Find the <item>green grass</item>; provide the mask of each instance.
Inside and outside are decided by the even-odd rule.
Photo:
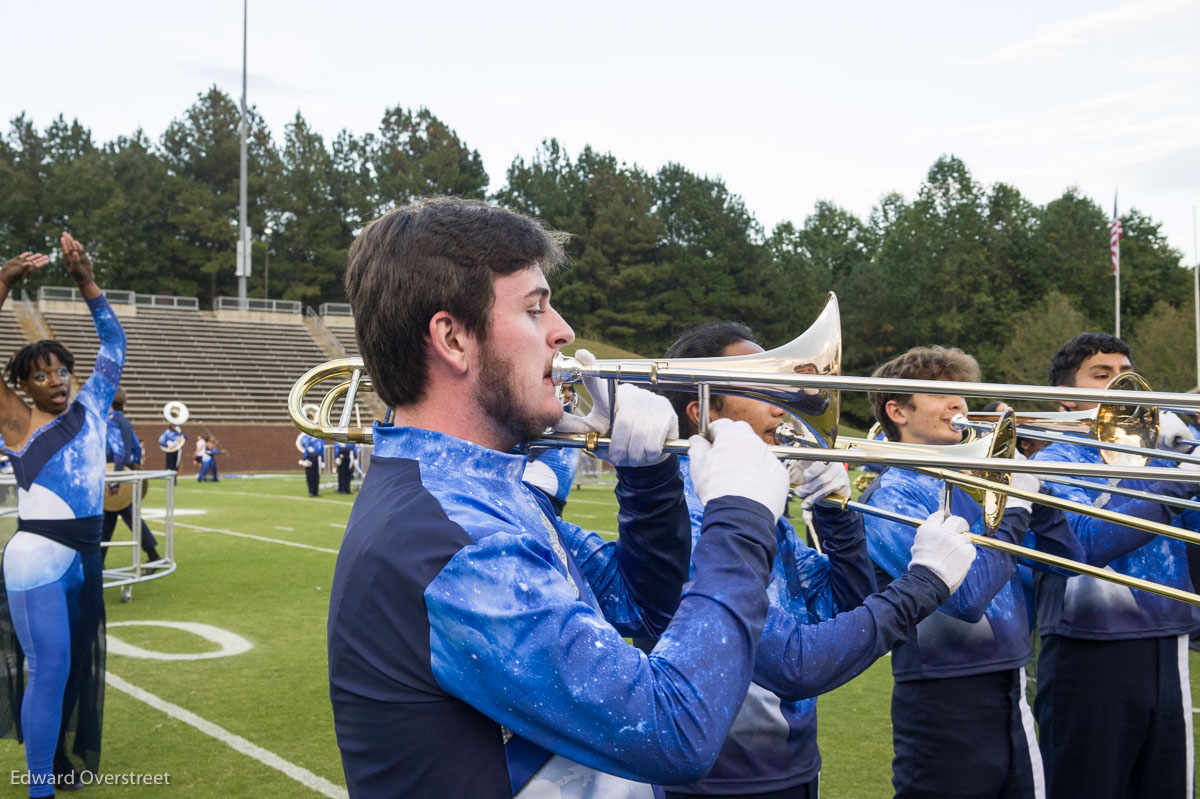
[[[237,656],[191,661],[154,661],[109,654],[109,672],[340,787],[343,783],[329,702],[325,658],[325,626],[329,587],[334,566],[337,549],[351,502],[326,488],[319,499],[306,498],[302,474],[286,477],[245,480],[226,479],[217,485],[181,480],[177,493],[177,573],[134,588],[133,602],[121,605],[116,589],[105,592],[110,622],[141,620],[206,623],[238,634],[254,644],[250,651]],[[318,796],[316,792],[145,703],[111,687],[107,690],[102,769],[107,774],[169,772],[172,797],[248,796],[275,797]],[[823,755],[822,795],[830,799],[890,796],[890,665],[885,657],[859,678],[821,699],[819,737]],[[573,490],[566,517],[590,529],[616,531],[616,510],[611,483]],[[183,632],[155,627],[118,627],[109,631],[127,643],[162,652],[208,652],[216,645]],[[165,789],[91,785],[85,795],[91,798],[168,795]],[[24,763],[22,749],[11,740],[0,740],[0,781]],[[155,488],[145,500],[148,508],[162,507],[162,488]],[[0,796],[21,796],[4,781]],[[259,536],[273,541],[234,536],[219,531]],[[128,554],[113,552],[111,566]],[[288,547],[284,541],[320,549]],[[1193,675],[1200,665],[1192,654]],[[1194,675],[1193,695],[1200,694]]]

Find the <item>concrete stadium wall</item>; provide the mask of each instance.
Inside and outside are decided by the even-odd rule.
[[[259,472],[270,471],[302,473],[303,469],[297,463],[300,456],[294,443],[299,432],[293,425],[242,424],[209,424],[210,434],[216,437],[224,453],[216,457],[219,473]],[[156,423],[134,422],[134,427],[145,451],[144,461],[148,468],[160,469],[164,467],[165,455],[158,446],[158,439],[167,426],[161,421]],[[193,459],[194,447],[197,437],[206,433],[205,429],[197,425],[185,424],[182,429],[190,437],[181,451],[180,476],[195,476],[199,470]]]

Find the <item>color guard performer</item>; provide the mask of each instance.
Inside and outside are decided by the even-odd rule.
[[[19,487],[18,530],[4,549],[2,568],[7,606],[0,614],[6,629],[9,616],[20,648],[14,654],[11,640],[4,640],[3,661],[17,668],[1,670],[0,718],[11,718],[20,707],[18,734],[24,738],[31,797],[52,796],[56,787],[79,786],[79,772],[98,770],[103,708],[105,620],[102,592],[100,548],[107,412],[120,380],[126,345],[124,331],[93,278],[92,265],[80,244],[64,231],[61,238],[64,263],[90,309],[100,342],[94,370],[73,401],[70,396],[74,358],[58,341],[45,340],[27,346],[15,354],[5,369],[7,381],[30,396],[32,409],[7,385],[0,393],[0,426]],[[25,253],[6,262],[0,270],[0,303],[27,273],[48,263],[46,256]],[[21,652],[30,677],[26,686],[20,669]]]

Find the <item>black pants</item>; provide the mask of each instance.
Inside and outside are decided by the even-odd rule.
[[[1186,722],[1192,712],[1185,635],[1122,641],[1096,641],[1049,635],[1043,637],[1038,666],[1038,692],[1035,702],[1049,798],[1082,797],[1093,799],[1124,797],[1153,797],[1157,799],[1181,799],[1192,796],[1192,776],[1186,765],[1194,743]]]
[[[319,482],[320,476],[319,467],[316,460],[312,460],[311,465],[305,467],[308,492],[309,496],[318,496],[319,488]]]
[[[1031,713],[1024,699],[1021,670],[1015,669],[965,677],[896,682],[893,693],[892,708],[894,750],[893,781],[897,797],[931,799],[1011,799],[1035,796],[1035,782],[1043,779]]]
[[[735,794],[731,795],[723,794],[718,799],[819,799],[819,776],[811,782],[774,792],[753,794]],[[664,791],[665,799],[693,799],[697,795],[680,793],[669,791]]]
[[[352,469],[349,456],[344,456],[337,464],[338,493],[342,493],[347,494],[351,493],[351,487]]]
[[[178,471],[179,453],[180,452],[177,451],[165,453],[165,469],[169,470]]]
[[[111,541],[114,534],[117,518],[120,517],[131,530],[133,522],[132,505],[130,505],[120,511],[104,511],[102,531],[102,541],[106,542]],[[141,526],[141,547],[148,554],[156,550],[157,540],[143,520]],[[106,558],[109,548],[102,548],[103,558]]]

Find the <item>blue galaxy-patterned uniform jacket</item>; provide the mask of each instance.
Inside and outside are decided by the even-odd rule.
[[[100,545],[106,452],[107,417],[110,404],[120,381],[126,346],[125,334],[107,300],[102,296],[87,301],[99,337],[100,347],[93,372],[67,410],[30,435],[20,450],[5,449],[12,463],[18,487],[19,529],[37,533],[80,551],[93,551]]]
[[[893,675],[897,681],[968,676],[1022,667],[1031,657],[1028,614],[1016,567],[1016,558],[981,546],[964,582],[937,611],[918,624],[915,637],[892,651]],[[1007,542],[1033,546],[1045,552],[1076,559],[1081,551],[1061,513],[1035,504],[1033,513],[1020,508],[1006,511],[994,537]],[[942,482],[934,477],[895,467],[886,470],[867,491],[867,503],[923,521],[938,508]],[[869,516],[865,520],[868,546],[872,559],[891,578],[899,577],[908,567],[916,529],[901,523]],[[951,513],[966,519],[972,533],[985,534],[981,505],[957,487],[951,494]]]
[[[620,542],[612,543],[555,518],[547,497],[520,482],[524,459],[428,430],[375,425],[373,462],[351,514],[336,566],[328,621],[329,667],[335,726],[351,796],[504,797],[521,790],[565,797],[650,796],[649,783],[677,783],[697,779],[712,765],[749,684],[755,649],[768,608],[765,592],[774,550],[774,519],[761,503],[725,496],[710,503],[704,544],[695,551],[696,575],[686,586],[690,530],[675,458],[642,469],[618,469]],[[621,639],[633,636],[662,636],[649,656]]]
[[[1127,640],[1177,635],[1190,631],[1193,613],[1190,606],[1167,598],[1090,577],[1036,574],[1039,633],[1095,640]],[[1192,590],[1187,563],[1187,543],[1070,512],[1066,517],[1082,546],[1087,563],[1173,587]],[[1099,484],[1096,491],[1044,482],[1044,491],[1088,506],[1097,503],[1110,510],[1165,524],[1173,524],[1173,509],[1160,503],[1103,493],[1105,481],[1099,478],[1078,478]],[[1034,455],[1035,460],[1087,463],[1103,463],[1100,449],[1056,442]],[[1176,497],[1187,496],[1191,487],[1182,483],[1127,480],[1120,480],[1118,485]],[[1171,467],[1175,462],[1155,459],[1149,465]]]
[[[917,619],[935,609],[949,594],[946,585],[922,568],[895,584],[887,596],[876,596],[860,606],[875,590],[874,570],[868,555],[861,519],[856,513],[818,506],[812,510],[825,555],[805,545],[787,518],[780,518],[775,528],[777,550],[768,591],[770,606],[757,660],[756,676],[712,771],[702,781],[670,790],[696,794],[753,794],[775,792],[813,781],[820,771],[821,761],[817,741],[816,696],[850,680],[908,634]],[[704,508],[691,483],[689,458],[679,459],[692,526],[693,545],[700,544]]]

